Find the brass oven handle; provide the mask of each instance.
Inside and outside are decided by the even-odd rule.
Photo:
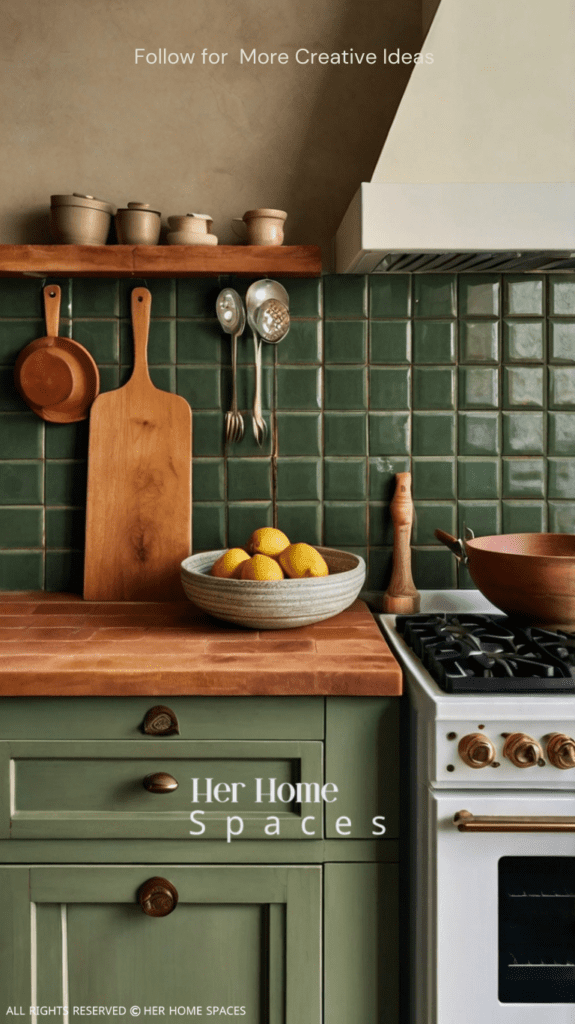
[[[543,816],[476,816],[465,809],[456,813],[453,820],[459,831],[466,832],[575,832],[575,817]]]
[[[172,776],[165,772],[157,772],[146,776],[143,780],[144,787],[151,793],[169,793],[175,791],[178,787],[178,781]]]
[[[178,901],[178,893],[174,885],[164,878],[155,876],[146,881],[140,888],[138,892],[138,900],[143,910],[148,916],[159,917],[167,916],[176,908]]]

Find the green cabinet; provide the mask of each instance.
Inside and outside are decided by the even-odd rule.
[[[69,1021],[82,1016],[134,1016],[238,1018],[257,1024],[398,1024],[398,701],[384,698],[179,698],[167,702],[181,723],[179,735],[145,736],[141,723],[153,699],[2,699],[0,712],[0,1005],[9,1009],[5,1019],[40,1020],[46,1011],[31,1016],[30,1007],[57,1008],[47,1015],[64,1021],[62,1007],[69,1008]],[[148,916],[138,899],[147,881],[164,878],[177,893],[177,906],[164,917]],[[162,771],[178,781],[176,791],[158,794],[144,789],[143,778]],[[200,836],[189,815],[200,808],[205,831]],[[227,817],[236,818],[231,838]],[[266,834],[270,819],[279,824]]]

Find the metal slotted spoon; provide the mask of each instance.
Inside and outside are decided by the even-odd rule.
[[[245,308],[239,295],[233,288],[226,288],[220,292],[216,301],[216,310],[219,322],[225,333],[232,335],[232,396],[231,407],[225,417],[225,443],[240,442],[244,435],[244,421],[237,404],[237,339],[243,333],[246,322]]]
[[[252,417],[254,436],[258,445],[262,445],[267,433],[267,425],[262,415],[261,402],[261,337],[265,341],[274,344],[280,341],[289,328],[289,296],[284,287],[277,282],[269,279],[261,279],[250,285],[246,294],[246,302],[248,322],[253,334],[255,369],[255,384]]]

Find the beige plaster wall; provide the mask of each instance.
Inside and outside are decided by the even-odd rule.
[[[410,70],[382,63],[382,49],[416,50],[421,38],[421,0],[266,0],[162,0],[2,0],[0,7],[0,80],[2,139],[0,170],[0,242],[48,241],[47,212],[50,193],[82,192],[105,198],[120,206],[133,199],[148,202],[165,215],[195,211],[211,213],[221,242],[231,241],[230,218],[256,206],[280,207],[289,211],[287,242],[317,243],[328,249],[340,219],[361,180],[369,180]],[[294,62],[297,47],[318,51],[376,51],[376,65],[304,66]],[[135,64],[135,47],[148,51],[196,52],[193,66]],[[255,48],[260,52],[287,52],[290,59],[286,65],[240,65],[240,51]],[[201,64],[201,50],[227,54],[224,64]]]

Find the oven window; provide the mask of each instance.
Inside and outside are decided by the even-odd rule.
[[[506,1003],[575,1003],[575,857],[506,857],[499,860],[499,1001]]]

